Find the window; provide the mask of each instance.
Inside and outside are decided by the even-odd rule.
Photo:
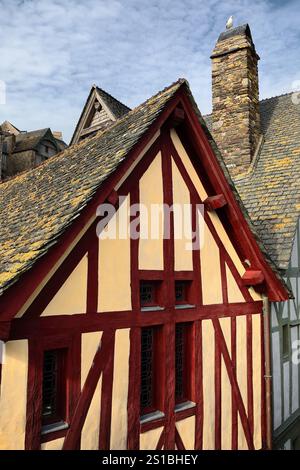
[[[175,332],[175,400],[176,404],[186,402],[191,400],[191,361],[192,357],[191,350],[191,329],[190,325],[186,324],[177,324]]]
[[[66,417],[66,349],[58,349],[54,350],[49,350],[44,352],[43,375],[43,391],[42,414],[42,421],[43,425],[46,425],[65,421]]]
[[[282,327],[282,354],[284,359],[288,359],[289,355],[290,346],[289,335],[289,324],[283,324]]]
[[[141,416],[163,409],[163,398],[161,392],[161,385],[163,382],[164,371],[161,369],[162,365],[160,358],[163,356],[161,349],[162,340],[160,340],[161,330],[159,327],[151,327],[149,328],[142,328],[141,333],[141,381],[140,402]]]
[[[192,303],[191,300],[191,291],[192,281],[185,281],[177,280],[179,281],[175,281],[175,304],[178,305],[188,305]]]
[[[141,306],[151,306],[155,305],[155,287],[154,283],[148,282],[141,282],[140,287],[140,302]]]
[[[141,308],[148,309],[146,308],[154,309],[152,308],[158,309],[162,307],[159,307],[161,299],[160,300],[161,294],[161,281],[140,281],[140,304]]]

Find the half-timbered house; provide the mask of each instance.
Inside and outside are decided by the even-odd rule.
[[[260,449],[270,446],[270,404],[268,303],[288,300],[289,292],[258,238],[230,177],[228,171],[184,80],[179,80],[103,130],[62,152],[37,168],[4,183],[0,187],[1,209],[0,339],[6,343],[1,378],[0,417],[0,448],[5,449]],[[188,224],[183,236],[175,236],[180,222],[179,212],[165,210],[173,206],[188,207]],[[145,217],[153,205],[164,208],[160,215],[156,237],[149,237],[153,222]],[[200,245],[190,246],[195,237],[200,239]],[[127,212],[134,204],[137,212]],[[111,231],[116,237],[104,236]]]

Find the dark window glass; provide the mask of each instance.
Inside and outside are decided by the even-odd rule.
[[[43,395],[42,412],[43,424],[47,424],[65,419],[65,401],[66,387],[65,364],[65,358],[66,350],[50,350],[44,352],[43,377]]]
[[[186,382],[185,377],[186,369],[185,371],[186,361],[186,331],[185,325],[179,324],[176,325],[175,348],[175,396],[176,402],[181,402],[187,399],[186,392]]]
[[[154,332],[153,328],[143,328],[141,331],[141,390],[140,401],[141,413],[142,415],[153,410],[153,364],[154,350],[153,352],[154,344]]]
[[[153,306],[155,303],[155,287],[154,283],[148,282],[141,282],[140,285],[140,305],[143,306]]]
[[[175,299],[176,303],[180,303],[187,302],[187,286],[185,282],[183,281],[176,281],[175,284]]]

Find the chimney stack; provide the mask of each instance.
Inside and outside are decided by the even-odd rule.
[[[256,52],[248,24],[234,28],[232,26],[220,35],[212,54],[212,84],[213,106],[212,120],[214,137],[222,153],[226,163],[232,175],[244,172],[248,169],[257,148],[260,138],[259,88],[258,79],[258,63],[259,57]]]

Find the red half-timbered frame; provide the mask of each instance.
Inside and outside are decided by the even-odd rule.
[[[262,302],[253,301],[218,235],[205,209],[205,220],[220,250],[220,266],[222,278],[223,303],[219,305],[203,305],[201,287],[201,274],[199,250],[193,250],[193,272],[176,272],[174,268],[174,220],[171,212],[171,237],[164,240],[164,271],[140,271],[138,265],[139,239],[131,239],[131,283],[132,307],[130,311],[98,313],[98,243],[95,220],[52,277],[34,300],[22,318],[11,320],[39,284],[95,213],[99,203],[109,200],[117,204],[115,185],[120,178],[130,167],[157,130],[161,128],[160,135],[120,188],[117,195],[130,195],[130,204],[139,203],[139,187],[137,183],[160,150],[162,154],[162,164],[164,203],[172,206],[172,156],[189,190],[192,207],[192,231],[197,228],[196,205],[202,202],[170,138],[170,117],[173,111],[179,107],[185,117],[177,129],[180,138],[209,196],[222,193],[227,203],[218,209],[220,217],[236,248],[241,259],[249,259],[254,269],[264,272],[265,288],[271,300],[285,300],[288,294],[263,257],[213,153],[184,88],[181,88],[128,157],[97,193],[78,219],[62,236],[56,245],[27,274],[2,296],[0,303],[2,309],[0,327],[3,339],[29,339],[29,364],[26,433],[26,449],[38,449],[41,443],[41,360],[44,344],[56,343],[58,337],[68,338],[72,343],[72,354],[78,358],[81,333],[93,331],[103,331],[101,345],[96,354],[82,390],[80,386],[78,367],[69,372],[75,376],[69,400],[69,428],[59,435],[65,435],[64,449],[74,449],[79,447],[82,428],[99,379],[102,374],[101,416],[98,448],[109,449],[110,437],[115,330],[122,328],[130,328],[129,386],[128,395],[128,426],[127,449],[139,449],[140,432],[164,426],[156,449],[183,449],[184,445],[176,428],[176,421],[195,415],[195,449],[203,449],[203,387],[202,320],[212,319],[215,332],[215,430],[215,448],[221,448],[221,358],[223,358],[232,388],[232,449],[237,448],[237,438],[238,414],[241,420],[249,449],[253,449],[252,319],[252,315],[262,311]],[[165,369],[169,372],[162,377],[161,393],[164,398],[164,418],[140,425],[140,368],[136,366],[141,347],[141,327],[159,325],[162,331],[161,347],[165,354]],[[87,253],[88,257],[87,313],[78,313],[74,316],[40,317],[41,313],[78,263]],[[175,413],[175,324],[191,322],[194,341],[191,351],[191,393],[196,406]],[[247,319],[248,402],[245,408],[236,378],[236,319],[237,315],[245,315]],[[139,294],[140,280],[158,280],[163,284],[164,311],[141,312]],[[175,279],[190,280],[194,308],[175,309]],[[245,303],[228,304],[225,261],[231,271],[245,299]],[[231,317],[231,352],[227,347],[219,320],[223,317]],[[262,416],[263,446],[265,441],[264,359],[262,355]]]

